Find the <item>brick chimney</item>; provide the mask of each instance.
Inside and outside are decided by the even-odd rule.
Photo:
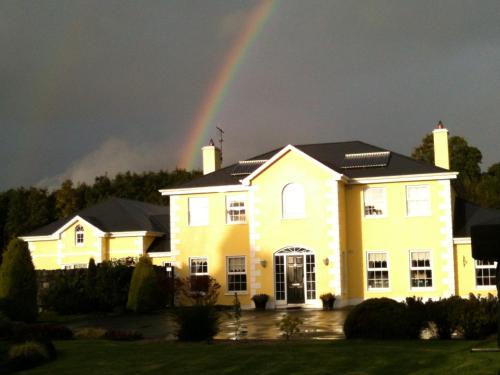
[[[213,172],[221,168],[222,156],[220,149],[215,146],[213,141],[214,140],[210,139],[209,145],[202,147],[203,161],[203,174],[205,175]]]
[[[448,135],[449,133],[441,121],[439,121],[432,133],[433,133],[434,153],[434,157],[435,165],[442,168],[446,169],[450,168],[449,156]]]

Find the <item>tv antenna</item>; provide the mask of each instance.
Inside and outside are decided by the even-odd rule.
[[[221,165],[222,163],[223,158],[222,155],[222,148],[224,140],[223,139],[223,135],[224,133],[223,129],[218,126],[216,126],[217,131],[218,129],[219,135],[219,140],[221,155],[220,157],[221,161]]]

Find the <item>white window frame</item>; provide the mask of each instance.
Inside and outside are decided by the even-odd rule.
[[[209,268],[208,257],[206,256],[197,256],[195,257],[189,257],[189,275],[192,276],[208,276],[209,274]],[[192,272],[192,262],[195,261],[199,261],[197,260],[202,260],[206,262],[206,272]]]
[[[389,257],[387,251],[366,251],[366,285],[368,291],[386,291],[390,289],[390,272]],[[369,287],[369,272],[382,272],[387,271],[387,281],[388,287]],[[382,254],[386,256],[385,257],[386,267],[379,267],[381,268],[374,267],[370,267],[370,258],[369,260],[371,254],[376,255]]]
[[[74,232],[75,238],[75,246],[80,247],[84,246],[85,242],[85,232],[83,227],[81,224],[77,224],[75,228],[75,234]]]
[[[368,187],[363,190],[363,201],[364,217],[371,218],[382,218],[387,216],[387,195],[385,187]],[[370,201],[370,193],[376,191],[382,191],[382,202],[374,202]],[[374,203],[369,205],[374,207],[374,211],[381,209],[382,213],[377,213],[373,212],[371,213],[367,213],[367,208],[369,203]]]
[[[282,209],[282,219],[301,219],[305,217],[305,195],[304,188],[301,184],[295,183],[287,183],[283,188],[281,193]]]
[[[189,197],[188,200],[188,220],[189,226],[207,226],[209,222],[209,206],[208,197]]]
[[[247,219],[246,210],[246,199],[244,195],[226,195],[226,224],[241,224],[246,223]],[[238,204],[242,204],[242,206],[231,206],[235,203]],[[237,212],[231,215],[232,210],[233,211]],[[235,217],[235,219],[232,218]]]
[[[433,261],[432,251],[423,249],[417,249],[413,250],[410,250],[409,253],[410,287],[411,290],[430,290],[434,289],[434,275],[435,275],[433,267],[434,262]],[[412,271],[427,271],[430,270],[431,274],[431,286],[412,286]],[[427,253],[430,266],[417,266],[413,267],[412,262],[412,253]]]
[[[406,212],[408,217],[431,216],[431,202],[430,185],[406,185]],[[414,199],[410,200],[409,197],[411,189],[422,189],[425,188],[427,196],[426,199]],[[410,212],[411,208],[410,202],[421,202],[419,203],[426,202],[426,210],[415,211]]]
[[[246,256],[227,256],[226,259],[226,281],[227,285],[226,289],[228,294],[233,294],[237,293],[242,294],[247,294],[248,292],[248,280],[247,269]],[[245,275],[245,289],[239,290],[231,290],[230,287],[229,277],[232,275]],[[230,264],[229,264],[231,259],[243,259],[244,270],[242,271],[230,271]]]
[[[474,260],[474,268],[475,266],[474,279],[475,285],[477,289],[491,289],[496,288],[496,283],[484,285],[479,285],[477,282],[478,275],[477,274],[478,270],[482,270],[487,269],[491,271],[492,270],[495,277],[496,277],[496,272],[497,262],[494,261],[493,264],[478,264],[478,262],[482,262],[484,261]]]

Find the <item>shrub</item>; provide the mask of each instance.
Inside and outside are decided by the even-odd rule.
[[[38,313],[37,298],[37,286],[36,275],[27,243],[18,239],[12,239],[3,255],[3,261],[0,267],[0,300],[4,300],[4,311],[9,318],[28,322],[35,321]]]
[[[70,270],[59,270],[55,272],[48,288],[41,291],[40,296],[42,307],[45,309],[55,311],[60,314],[69,314],[86,313],[91,311],[92,307],[89,301],[86,288],[86,283],[87,269],[72,269]]]
[[[346,338],[350,339],[357,338],[384,339],[399,339],[407,337],[408,327],[405,317],[406,310],[404,304],[400,303],[388,298],[372,298],[364,301],[353,308],[348,315],[344,323],[343,327]]]
[[[27,324],[21,324],[17,323],[13,325],[12,332],[12,338],[17,341],[36,340],[69,340],[73,338],[73,332],[67,327],[59,324],[49,323]]]
[[[74,337],[78,339],[100,339],[104,338],[105,334],[106,334],[107,330],[102,328],[96,327],[86,327],[78,329],[74,332]]]
[[[115,310],[124,310],[127,304],[130,282],[134,268],[114,262],[105,261],[97,265],[97,269],[95,287],[93,294],[96,305],[95,309],[98,311],[107,312]]]
[[[470,294],[469,299],[464,301],[463,314],[461,317],[460,324],[463,335],[465,339],[484,339],[489,335],[495,333],[497,328],[496,317],[496,309],[497,299],[490,295],[486,298],[479,298],[472,294]]]
[[[12,323],[10,319],[3,313],[0,310],[0,339],[2,339],[10,337],[12,333]]]
[[[277,325],[282,333],[283,336],[288,340],[295,335],[300,332],[300,326],[303,322],[300,317],[294,317],[288,314],[284,314],[280,321]]]
[[[460,329],[463,313],[464,315],[465,303],[459,296],[454,296],[434,301],[429,300],[426,304],[427,311],[429,320],[435,323],[438,338],[443,340],[446,339],[451,339],[452,334],[456,331]]]
[[[142,340],[144,336],[140,332],[132,330],[109,330],[104,333],[104,338],[108,340],[119,341],[133,341]]]
[[[252,297],[252,301],[254,302],[256,310],[264,310],[266,309],[266,305],[269,299],[269,296],[266,294],[257,294],[253,296]]]
[[[12,366],[16,369],[25,369],[33,367],[38,365],[49,360],[50,356],[46,348],[43,344],[33,341],[29,341],[24,343],[15,345],[10,348],[8,355],[9,361]]]
[[[127,308],[135,312],[150,312],[160,307],[159,301],[161,301],[160,295],[160,291],[155,271],[152,264],[151,260],[146,254],[140,257],[139,261],[134,270],[128,295]]]
[[[320,295],[320,299],[322,300],[323,308],[325,310],[333,310],[336,297],[331,293],[328,293]]]
[[[193,278],[187,278],[182,285],[181,290],[183,299],[181,301],[183,305],[176,309],[175,315],[179,328],[177,335],[179,340],[184,341],[195,341],[210,340],[219,332],[220,315],[215,306],[217,299],[220,286],[215,279],[208,276],[204,278],[205,291],[196,290],[192,287],[199,284],[193,283]]]
[[[405,299],[405,306],[406,310],[405,315],[405,319],[407,323],[407,334],[408,338],[415,339],[419,339],[422,331],[428,325],[428,321],[427,310],[425,304],[421,298],[409,297]]]
[[[211,340],[219,331],[219,314],[212,305],[196,305],[192,306],[182,306],[176,309],[176,316],[179,326],[179,330],[177,334],[179,340],[184,341],[196,341]]]

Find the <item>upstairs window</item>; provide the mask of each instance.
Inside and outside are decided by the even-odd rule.
[[[385,216],[387,211],[386,204],[386,193],[385,188],[368,188],[364,190],[364,213],[365,217],[377,217]]]
[[[188,206],[189,226],[203,226],[208,225],[208,198],[204,197],[198,197],[194,198],[188,198]]]
[[[489,260],[475,260],[476,287],[488,287],[496,285],[496,262]]]
[[[282,194],[282,216],[284,219],[288,219],[303,218],[305,215],[305,207],[304,190],[302,186],[295,183],[291,183],[286,185],[283,189]]]
[[[84,242],[84,230],[83,226],[79,225],[78,224],[75,228],[75,244],[78,246],[83,246]]]
[[[407,216],[426,216],[430,215],[431,211],[430,206],[430,194],[428,185],[410,185],[406,187],[407,209]]]
[[[226,197],[226,221],[228,224],[245,223],[246,221],[246,216],[245,197],[241,195],[231,195]]]

